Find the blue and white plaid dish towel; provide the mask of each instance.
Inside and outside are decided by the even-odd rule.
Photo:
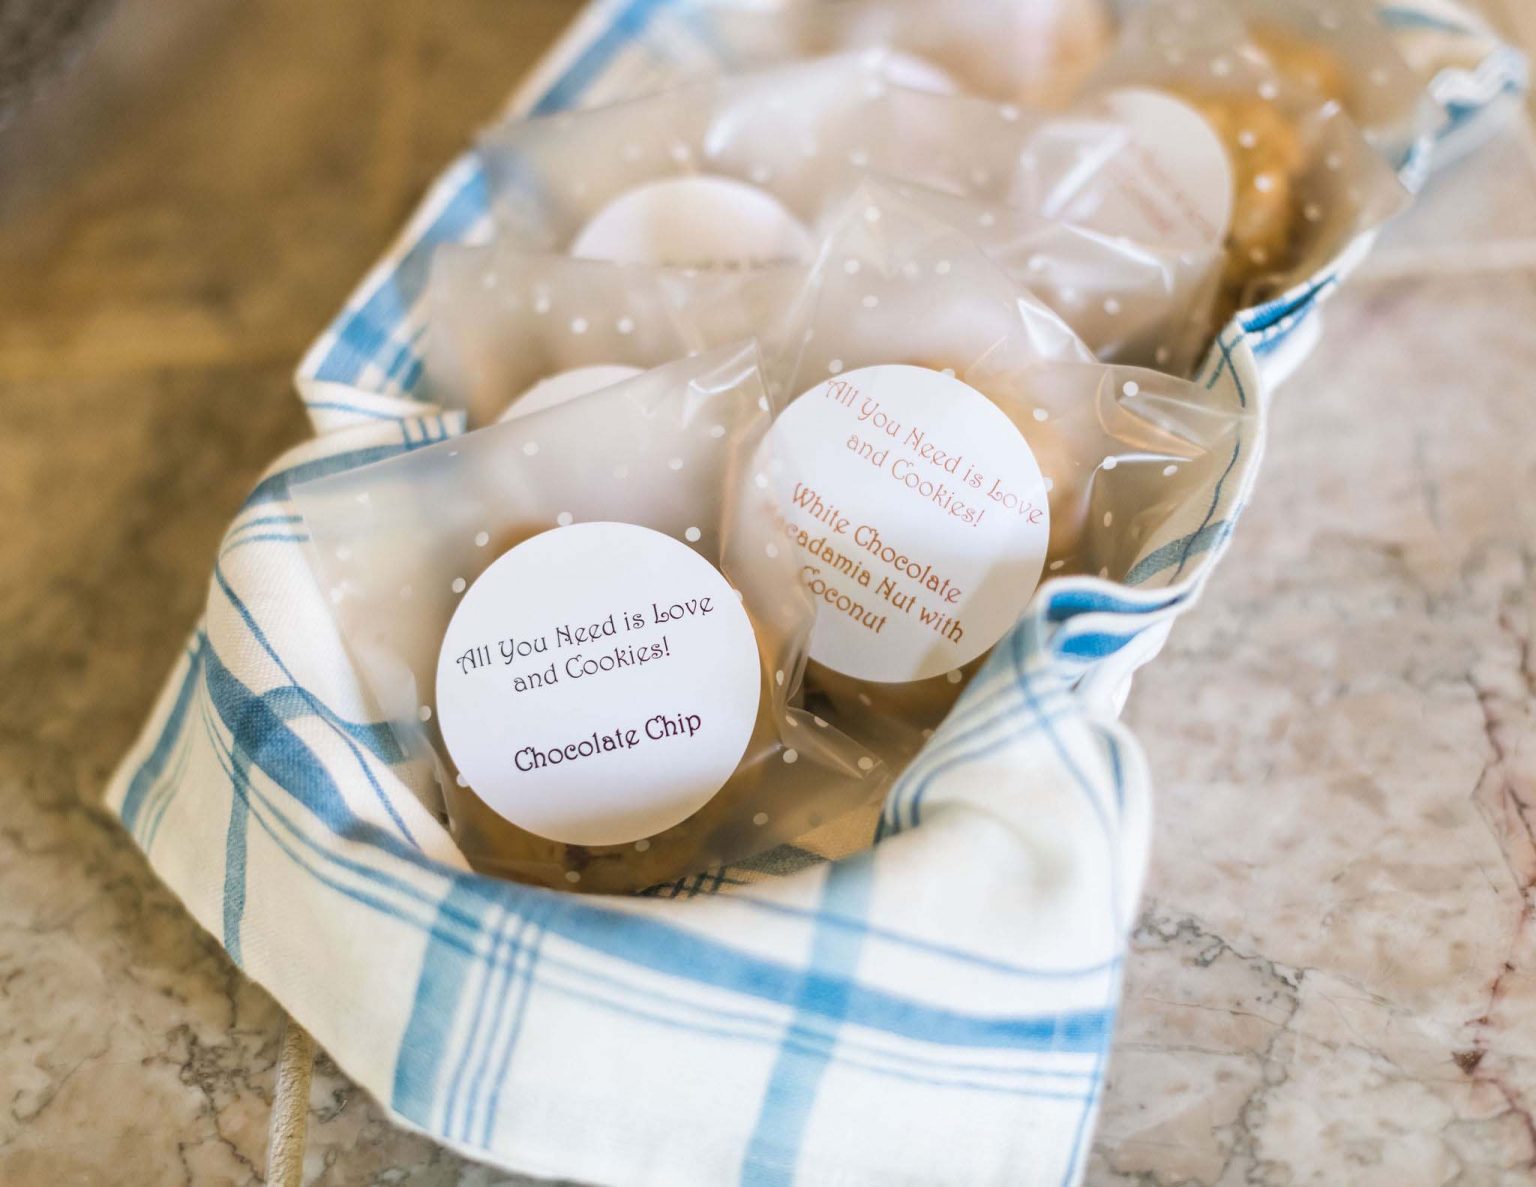
[[[1218,557],[1255,475],[1264,425],[1260,360],[1305,323],[1331,276],[1229,327],[1202,376],[1214,402],[1250,416],[1210,500],[1149,544],[1129,583],[1052,581],[887,800],[874,847],[844,860],[822,860],[867,845],[876,823],[851,838],[845,826],[650,896],[615,901],[556,893],[474,876],[413,791],[389,729],[375,721],[303,555],[304,532],[288,495],[295,481],[432,444],[462,427],[414,398],[422,287],[431,246],[484,228],[487,198],[472,156],[446,172],[401,240],[306,359],[298,380],[319,434],[272,467],[231,524],[215,564],[206,613],[106,798],[158,873],[246,973],[264,986],[395,1118],[475,1157],[526,1172],[604,1185],[1069,1185],[1082,1177],[1148,845],[1150,786],[1139,748],[1112,716],[1129,672],[1153,654]],[[645,31],[664,0],[623,0],[591,7],[543,69],[523,104],[551,108],[613,94],[668,68]],[[1457,122],[1520,82],[1522,65],[1442,0],[1394,2],[1387,16],[1455,67],[1437,78]]]

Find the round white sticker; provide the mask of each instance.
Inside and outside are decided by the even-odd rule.
[[[818,605],[809,655],[837,672],[878,683],[909,682],[951,672],[985,652],[1014,624],[1038,583],[1049,543],[1047,488],[1032,452],[1018,429],[996,405],[957,378],[916,366],[883,364],[836,376],[803,394],[782,413],[764,444],[764,474],[772,473],[783,531],[800,553],[802,575]]]
[[[721,265],[810,259],[817,247],[811,233],[771,192],[730,178],[704,175],[660,179],[628,189],[599,211],[577,235],[569,251],[573,257],[639,264],[706,267]]]
[[[494,810],[523,829],[558,842],[597,846],[634,841],[670,828],[700,809],[732,775],[754,728],[762,685],[754,631],[736,593],[716,568],[684,543],[647,528],[601,521],[559,528],[531,538],[497,559],[465,593],[444,637],[437,670],[437,717],[445,744],[468,787]]]

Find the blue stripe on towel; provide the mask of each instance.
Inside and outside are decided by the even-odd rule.
[[[438,1083],[464,988],[476,973],[476,955],[461,943],[448,943],[446,938],[457,929],[456,919],[481,917],[491,900],[486,887],[472,879],[456,880],[441,903],[422,958],[412,1011],[397,1056],[390,1108],[422,1125],[432,1123],[435,1102],[445,1099]]]
[[[315,370],[314,379],[354,385],[398,328],[408,320],[408,314],[424,290],[430,271],[431,256],[439,244],[459,241],[489,210],[489,197],[483,172],[473,171],[371,295],[358,308],[345,314],[328,353]]]
[[[540,115],[558,112],[575,106],[587,89],[614,56],[637,38],[657,11],[674,0],[634,0],[619,12],[608,26],[588,47],[534,106],[531,114]]]
[[[1179,600],[1178,595],[1171,595],[1153,604],[1134,601],[1117,595],[1105,589],[1065,589],[1052,594],[1046,609],[1047,622],[1058,624],[1083,614],[1094,613],[1106,613],[1130,615],[1145,615],[1161,612]]]
[[[1091,632],[1068,637],[1056,649],[1058,654],[1083,659],[1099,659],[1114,654],[1140,636],[1140,632],[1125,634],[1116,634],[1105,632]]]
[[[741,1179],[742,1187],[791,1187],[795,1177],[795,1167],[818,1086],[833,1052],[838,1026],[848,1014],[850,993],[861,949],[862,933],[818,925],[813,934],[810,967],[801,974],[795,1002],[795,1013],[788,1022],[745,1155]],[[843,916],[866,916],[871,895],[872,871],[868,854],[829,867],[821,896],[821,908]],[[811,1020],[830,1020],[831,1026],[806,1025]]]
[[[188,711],[201,678],[206,646],[201,637],[183,662],[185,666],[173,705],[154,745],[133,775],[123,799],[119,814],[126,829],[132,834],[136,833],[139,813],[150,791],[161,776],[178,739],[182,738]]]

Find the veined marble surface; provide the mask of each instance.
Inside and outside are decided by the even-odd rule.
[[[1142,673],[1127,714],[1148,748],[1159,792],[1154,860],[1089,1184],[1099,1187],[1506,1185],[1536,1183],[1536,934],[1531,915],[1536,870],[1536,621],[1536,179],[1528,137],[1511,135],[1442,180],[1332,305],[1320,350],[1277,398],[1265,474],[1223,567],[1159,660]],[[8,144],[27,147],[27,188],[54,179],[54,197],[0,232],[0,523],[0,1184],[258,1183],[284,1017],[159,886],[121,831],[92,806],[196,615],[218,532],[266,461],[306,431],[288,380],[293,361],[393,233],[424,185],[574,8],[570,1],[352,0],[222,7],[162,0],[164,16],[142,56],[179,43],[181,67],[112,116],[111,85],[95,101],[98,138],[61,154],[49,134],[0,142],[0,199]],[[306,1183],[521,1184],[398,1130],[322,1058],[310,1098]],[[1536,46],[1536,10],[1505,0],[1499,15]]]
[[[1126,717],[1146,745],[1158,787],[1152,861],[1090,1183],[1120,1185],[1507,1185],[1536,1183],[1536,938],[1531,915],[1536,867],[1536,289],[1525,233],[1536,213],[1528,135],[1512,132],[1443,179],[1329,308],[1319,351],[1276,396],[1264,473],[1232,548],[1199,607],[1139,678]],[[1511,267],[1460,269],[1445,234],[1510,256]]]

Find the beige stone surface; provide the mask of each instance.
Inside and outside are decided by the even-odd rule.
[[[180,0],[125,0],[96,51],[54,89],[50,109],[0,133],[0,735],[0,1183],[20,1187],[61,1184],[248,1184],[260,1180],[282,1015],[157,884],[124,833],[93,805],[198,614],[220,530],[268,460],[307,431],[289,377],[296,359],[401,224],[425,185],[575,10],[570,0],[452,0],[429,5],[400,0],[271,0],[245,7]],[[377,1108],[323,1061],[312,1088],[307,1183],[485,1184],[510,1181],[391,1128]]]
[[[1233,547],[1200,608],[1139,680],[1127,718],[1146,743],[1158,786],[1152,872],[1137,933],[1091,1184],[1506,1185],[1536,1181],[1535,955],[1530,915],[1536,803],[1536,584],[1536,334],[1536,275],[1498,272],[1360,281],[1331,307],[1322,347],[1277,399],[1266,471]]]
[[[1136,690],[1127,715],[1146,740],[1159,790],[1154,864],[1089,1183],[1105,1187],[1250,1184],[1498,1185],[1536,1182],[1536,935],[1531,924],[1536,863],[1536,654],[1531,647],[1536,534],[1536,161],[1525,131],[1483,151],[1390,234],[1366,274],[1332,304],[1321,349],[1278,398],[1265,474],[1222,572]],[[261,5],[125,0],[101,44],[45,111],[0,138],[0,816],[0,1184],[258,1182],[284,1019],[155,882],[123,833],[92,805],[195,618],[219,531],[266,460],[306,431],[288,380],[295,359],[395,231],[423,186],[573,11],[567,0],[265,0]],[[516,1183],[397,1130],[323,1058],[311,1089],[306,1183]],[[1519,0],[1506,0],[1506,19],[1530,22]]]
[[[1253,502],[1202,604],[1138,681],[1126,717],[1145,742],[1158,788],[1152,864],[1088,1183],[1100,1187],[1332,1187],[1509,1187],[1536,1182],[1536,898],[1536,508],[1536,146],[1529,125],[1512,128],[1431,184],[1330,308],[1319,349],[1276,398],[1264,471]],[[1522,0],[1485,6],[1508,34],[1536,47],[1536,23]]]

